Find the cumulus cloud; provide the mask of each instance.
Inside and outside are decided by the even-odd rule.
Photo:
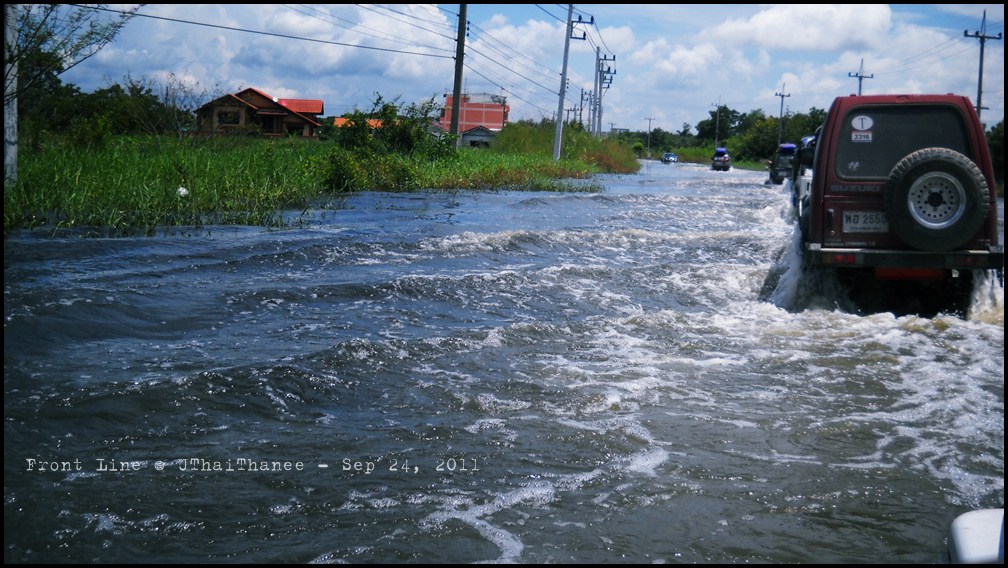
[[[993,34],[1003,25],[1003,5],[763,5],[759,4],[709,5],[596,4],[575,6],[585,18],[594,17],[594,24],[574,26],[587,32],[591,41],[571,40],[566,106],[580,106],[595,85],[594,68],[598,48],[616,74],[603,99],[606,125],[633,126],[644,116],[657,118],[651,126],[673,129],[702,120],[717,101],[743,112],[760,107],[776,117],[781,101],[773,94],[783,88],[792,95],[785,103],[795,112],[827,107],[835,96],[858,91],[858,81],[848,75],[864,64],[864,92],[954,92],[976,97],[978,41],[963,37],[963,29],[979,30],[984,9]],[[454,76],[455,5],[205,5],[149,4],[140,12],[180,21],[135,17],[114,42],[62,78],[88,91],[127,77],[182,77],[229,92],[256,86],[279,96],[325,99],[327,115],[370,106],[376,92],[388,100],[417,101],[451,90]],[[565,5],[468,5],[469,29],[463,81],[465,91],[506,94],[514,120],[551,118],[556,111],[563,51]],[[1003,117],[1004,41],[985,44],[984,117]],[[287,38],[213,28],[209,24],[292,35]],[[294,36],[325,40],[336,44],[299,40]]]
[[[892,25],[891,9],[886,5],[852,5],[834,4],[804,5],[786,4],[769,6],[746,19],[731,19],[704,31],[705,35],[716,41],[732,44],[747,44],[769,49],[784,49],[826,51],[861,48],[876,45],[886,37]]]

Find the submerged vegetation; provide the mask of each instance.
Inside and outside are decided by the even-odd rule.
[[[593,191],[597,185],[573,182],[604,172],[636,172],[640,165],[631,149],[618,141],[595,139],[575,126],[565,129],[563,153],[559,160],[552,160],[554,124],[509,124],[490,148],[456,148],[453,138],[429,133],[431,106],[402,108],[377,100],[373,113],[354,113],[345,129],[329,129],[323,140],[237,136],[201,138],[157,135],[111,136],[94,129],[86,136],[53,136],[20,150],[18,182],[4,186],[4,232],[25,228],[82,229],[101,235],[152,234],[160,227],[229,224],[279,227],[299,222],[289,212],[336,207],[345,194],[361,191],[457,191],[464,190]],[[360,128],[372,116],[383,118],[383,127],[373,131]]]

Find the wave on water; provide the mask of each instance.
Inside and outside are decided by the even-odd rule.
[[[811,309],[835,309],[852,313],[875,313],[879,311],[892,311],[898,315],[915,314],[929,317],[944,313],[959,313],[964,319],[1004,324],[1004,289],[1003,272],[996,270],[973,270],[969,276],[972,290],[968,293],[967,306],[960,306],[955,302],[934,301],[935,292],[931,287],[897,283],[873,289],[875,294],[883,294],[872,302],[864,302],[864,296],[855,296],[850,286],[841,281],[840,274],[825,267],[808,267],[804,265],[802,255],[802,240],[799,228],[795,225],[787,244],[778,250],[763,282],[758,298],[783,309],[795,312]],[[912,301],[915,294],[920,294],[920,301]]]

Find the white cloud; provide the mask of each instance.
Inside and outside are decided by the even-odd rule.
[[[652,126],[678,131],[684,121],[696,125],[719,99],[740,113],[759,108],[776,117],[781,100],[773,94],[783,88],[791,95],[785,103],[795,113],[828,106],[836,95],[857,92],[857,80],[851,76],[864,60],[864,92],[955,92],[976,98],[979,41],[963,37],[963,30],[976,31],[986,8],[988,33],[1003,31],[1003,5],[718,5],[682,5],[603,4],[575,6],[580,14],[595,17],[595,25],[577,25],[591,40],[570,40],[567,109],[580,104],[580,96],[593,88],[597,47],[615,72],[604,101],[604,126],[642,128],[642,116],[656,117]],[[376,91],[386,99],[413,103],[450,90],[454,80],[455,5],[319,5],[315,8],[274,5],[155,5],[146,5],[141,12],[183,20],[384,48],[379,50],[296,40],[139,17],[130,22],[119,39],[63,78],[89,92],[130,75],[158,78],[173,74],[230,91],[249,86],[325,101],[327,114],[371,107]],[[468,5],[469,33],[463,89],[506,94],[514,119],[551,117],[556,110],[563,51],[565,9],[551,5]],[[986,118],[1004,118],[1004,41],[986,42],[983,105]],[[433,57],[399,52],[443,54]]]
[[[746,19],[731,19],[705,30],[704,35],[728,44],[754,45],[769,49],[828,51],[873,46],[884,40],[891,28],[891,11],[887,5],[848,5],[832,4],[810,5],[788,4],[770,6]]]

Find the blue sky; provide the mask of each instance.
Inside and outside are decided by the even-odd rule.
[[[569,45],[565,115],[588,122],[588,112],[581,99],[594,90],[594,68],[599,54],[612,72],[610,86],[602,92],[602,131],[616,128],[676,131],[705,119],[719,102],[740,113],[760,109],[772,117],[784,113],[828,108],[835,96],[858,92],[860,73],[863,94],[947,92],[966,95],[976,104],[981,41],[963,34],[1003,35],[1004,5],[967,4],[813,5],[777,4],[674,4],[662,5],[574,4],[574,19],[582,18]],[[455,42],[460,4],[410,5],[151,4],[144,6],[112,44],[61,77],[88,92],[131,77],[163,82],[171,75],[218,95],[253,86],[277,97],[323,99],[327,116],[370,107],[377,92],[386,100],[411,103],[433,98],[440,103],[453,89]],[[506,95],[512,120],[552,118],[558,107],[567,4],[469,4],[463,91]],[[982,120],[991,126],[1004,118],[1004,39],[984,41]]]

